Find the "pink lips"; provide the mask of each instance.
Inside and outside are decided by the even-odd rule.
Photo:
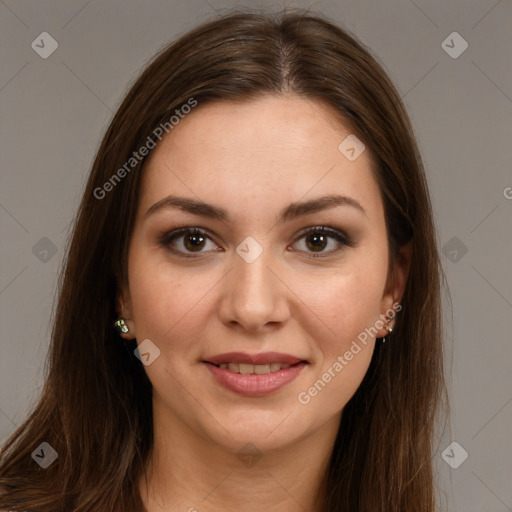
[[[295,364],[304,360],[287,354],[275,352],[269,352],[251,355],[241,352],[231,352],[205,358],[204,361],[212,363],[216,365],[223,363],[227,363],[231,362],[236,363],[257,364],[276,363]]]
[[[308,363],[301,359],[290,355],[273,352],[252,355],[238,352],[232,352],[210,357],[202,362],[214,376],[215,380],[228,389],[236,393],[248,396],[262,396],[276,391],[284,387],[298,376],[300,372]],[[276,363],[281,363],[293,365],[288,368],[262,375],[258,374],[246,374],[236,373],[229,370],[220,368],[214,365],[230,362],[235,363],[257,364]]]

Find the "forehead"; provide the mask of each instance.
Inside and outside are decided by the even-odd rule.
[[[144,166],[140,206],[145,211],[153,204],[169,194],[200,198],[213,203],[228,202],[232,207],[247,210],[249,204],[256,208],[259,204],[266,208],[276,204],[276,208],[302,198],[308,199],[328,193],[337,193],[351,196],[371,206],[372,201],[378,205],[380,193],[372,171],[372,159],[369,150],[365,150],[354,161],[350,161],[338,147],[351,134],[351,130],[337,118],[330,108],[320,102],[296,96],[265,96],[242,102],[217,101],[197,106],[172,129],[152,151]]]

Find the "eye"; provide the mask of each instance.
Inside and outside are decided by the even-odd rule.
[[[343,246],[351,247],[353,244],[350,238],[344,232],[331,228],[323,226],[318,226],[309,228],[301,233],[298,241],[302,241],[304,239],[303,247],[305,252],[312,253],[307,257],[326,257],[343,249]],[[325,251],[324,249],[329,246],[329,238],[335,241],[330,245],[339,246],[336,248]]]
[[[218,247],[212,241],[208,233],[202,229],[185,227],[165,234],[159,241],[160,245],[173,251],[185,257],[195,257],[193,256],[188,256],[187,253],[196,253],[209,252],[207,251],[202,251],[207,245],[207,241],[211,241],[214,247]]]
[[[196,227],[184,227],[165,234],[160,238],[159,243],[162,247],[166,248],[184,257],[194,257],[193,253],[200,254],[212,251],[219,252],[214,249],[218,248],[207,231]],[[349,236],[339,230],[323,226],[316,226],[307,229],[301,233],[296,243],[304,239],[303,249],[298,249],[311,254],[307,257],[319,258],[317,257],[325,257],[342,250],[344,245],[352,248],[353,244]],[[339,246],[327,251],[324,249],[330,245]],[[208,251],[208,241],[213,245]],[[329,244],[329,240],[334,240],[334,243]]]

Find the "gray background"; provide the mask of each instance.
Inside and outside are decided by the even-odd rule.
[[[254,2],[252,6],[286,7],[312,7],[348,29],[373,51],[400,91],[412,119],[428,173],[444,265],[453,302],[453,317],[446,301],[448,376],[453,415],[451,430],[440,433],[436,464],[442,497],[442,510],[499,512],[512,511],[512,387],[510,322],[512,318],[511,226],[512,206],[512,93],[511,52],[512,3],[508,0],[430,1],[422,0],[366,1]],[[130,83],[145,64],[165,43],[215,14],[243,4],[218,0],[167,1],[104,1],[98,0],[48,1],[0,0],[1,29],[0,123],[1,157],[0,220],[1,235],[0,312],[0,443],[21,423],[40,391],[49,339],[52,304],[68,232],[99,141]],[[448,466],[440,453],[454,440],[470,455],[456,470]],[[45,60],[30,45],[45,30],[58,42],[58,49]],[[450,57],[441,44],[455,30],[470,46],[457,58]],[[445,42],[460,51],[459,40]],[[460,448],[456,448],[450,458],[460,458]]]

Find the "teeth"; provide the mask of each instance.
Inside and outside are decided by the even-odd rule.
[[[254,365],[248,364],[239,364],[239,370],[241,374],[250,374],[254,373]]]
[[[238,363],[220,363],[219,368],[223,369],[227,369],[235,373],[248,374],[253,374],[262,375],[288,368],[292,365],[284,363],[275,363],[254,365],[250,364]]]
[[[249,366],[253,366],[254,372],[255,374],[264,375],[262,374],[267,374],[271,372],[271,364],[262,364],[260,365],[246,365]]]
[[[227,369],[233,372],[238,373],[239,373],[239,364],[237,363],[229,363]]]

